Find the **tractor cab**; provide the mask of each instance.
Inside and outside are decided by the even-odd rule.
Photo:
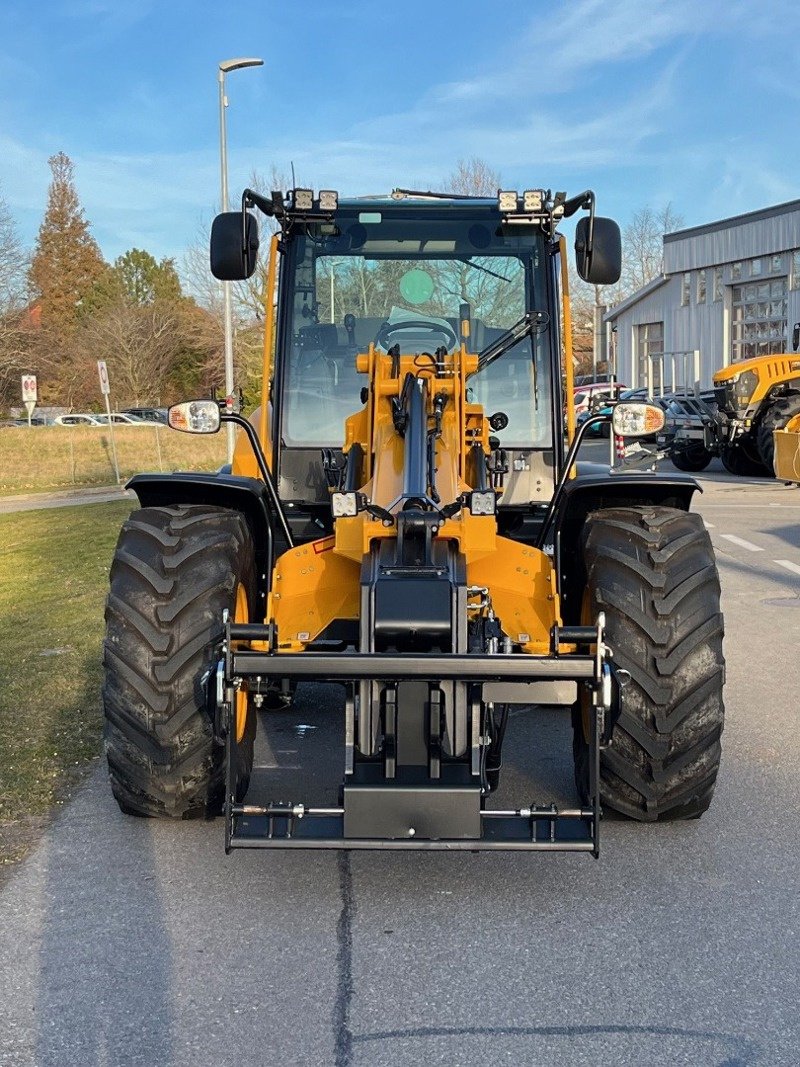
[[[561,246],[553,228],[570,203],[556,203],[542,194],[536,212],[526,199],[464,198],[396,193],[389,197],[339,200],[327,211],[310,194],[300,189],[265,203],[281,222],[282,234],[271,251],[280,261],[274,329],[268,329],[275,346],[264,397],[270,411],[271,467],[290,522],[299,540],[314,538],[331,527],[330,494],[336,470],[342,468],[346,419],[365,405],[368,382],[357,358],[369,352],[414,354],[414,366],[424,370],[462,350],[478,356],[481,368],[470,379],[465,399],[493,417],[491,479],[498,490],[501,529],[511,529],[545,516],[563,460],[560,317],[558,295]],[[232,213],[217,220],[212,254],[219,262],[229,255],[231,218],[239,251],[242,216]],[[242,439],[233,473],[254,473],[250,445]],[[264,209],[264,200],[251,193],[256,205]]]

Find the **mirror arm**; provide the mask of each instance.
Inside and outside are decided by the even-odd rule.
[[[584,209],[588,209],[593,212],[594,208],[595,195],[592,190],[587,190],[564,201],[564,209],[563,213],[564,217],[570,217],[575,214],[578,210]]]
[[[265,483],[269,497],[289,549],[296,546],[270,470],[268,466],[259,440],[255,430],[251,423],[238,413],[221,410],[220,418],[221,422],[232,422],[242,428],[246,433],[252,448],[262,477]]]
[[[575,462],[579,448],[587,432],[589,427],[611,420],[611,416],[606,414],[596,414],[585,420],[578,430],[572,442],[559,480],[547,509],[539,534],[536,540],[536,547],[541,549],[553,520],[556,510],[562,499],[569,474]]]
[[[274,195],[267,197],[249,188],[245,188],[242,194],[241,208],[242,214],[242,254],[247,256],[247,216],[248,208],[253,207],[259,208],[263,214],[269,217],[282,217],[284,213],[281,205]]]
[[[587,239],[584,254],[586,263],[590,265],[593,246],[595,211],[595,195],[593,191],[588,190],[578,196],[572,198],[565,203],[565,216],[571,215],[580,209],[589,209],[589,221]]]
[[[242,198],[242,210],[244,211],[249,207],[258,207],[266,216],[272,216],[276,214],[275,204],[272,197],[266,197],[248,188],[243,191]]]

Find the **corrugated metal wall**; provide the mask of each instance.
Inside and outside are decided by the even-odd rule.
[[[703,227],[696,229],[700,232],[687,231],[685,237],[679,235],[667,235],[664,242],[664,273],[671,274],[782,252],[800,247],[800,203],[796,208],[771,215],[763,211],[758,219],[729,225],[717,224],[706,233]]]
[[[701,388],[711,388],[713,373],[730,362],[731,285],[748,282],[748,277],[733,279],[731,263],[781,253],[790,253],[800,247],[800,202],[776,208],[776,214],[760,213],[757,219],[715,225],[699,232],[687,231],[685,237],[667,236],[664,246],[666,282],[617,314],[612,309],[607,319],[616,327],[615,341],[617,374],[621,381],[631,386],[646,384],[638,380],[638,326],[647,323],[664,322],[664,352],[676,352],[699,349],[701,356]],[[800,287],[787,292],[787,348],[791,345],[792,324],[800,320]],[[706,298],[704,303],[697,303],[699,269],[706,269]],[[714,267],[722,267],[722,298],[714,301]],[[683,274],[691,271],[689,304],[682,306]],[[784,275],[771,274],[765,269],[760,281]]]

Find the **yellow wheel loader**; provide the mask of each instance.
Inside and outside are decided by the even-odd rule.
[[[219,280],[249,278],[258,263],[257,209],[277,224],[266,264],[265,348],[262,405],[249,419],[217,400],[197,399],[169,409],[171,427],[204,434],[232,421],[240,430],[232,469],[213,473],[141,474],[130,481],[142,507],[124,523],[111,570],[105,649],[105,739],[112,790],[124,812],[181,819],[223,812],[226,848],[261,848],[598,850],[601,809],[648,821],[698,817],[710,804],[719,765],[724,667],[718,574],[708,534],[689,504],[697,487],[691,478],[576,465],[585,429],[604,419],[622,436],[651,435],[663,425],[662,410],[631,402],[594,416],[575,434],[565,242],[557,227],[579,211],[575,244],[578,273],[591,284],[611,284],[621,272],[619,228],[596,214],[593,193],[501,192],[495,199],[397,191],[385,198],[340,199],[335,192],[296,189],[267,196],[245,189],[241,210],[218,215],[212,228],[211,269]],[[333,682],[344,687],[344,744],[328,756],[342,771],[339,803],[317,808],[301,795],[259,803],[247,798],[257,720],[267,707],[290,703],[296,685]],[[576,791],[574,805],[560,808],[544,799],[506,810],[486,804],[498,784],[510,706],[571,715]]]

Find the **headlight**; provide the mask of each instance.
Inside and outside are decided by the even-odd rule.
[[[657,432],[663,428],[665,423],[665,414],[662,408],[655,405],[642,402],[617,403],[612,410],[612,426],[615,434],[624,437],[633,437],[646,436]]]
[[[168,410],[168,424],[171,428],[185,432],[197,434],[215,433],[219,430],[221,421],[219,403],[213,400],[196,400],[173,405]]]
[[[734,379],[734,393],[738,407],[746,407],[758,384],[758,373],[754,370],[746,370],[737,375]]]

